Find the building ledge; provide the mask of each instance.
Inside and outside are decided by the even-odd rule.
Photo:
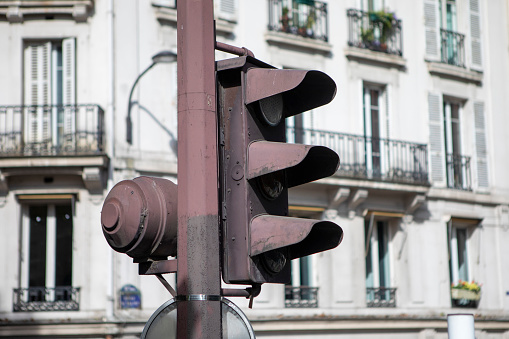
[[[398,55],[389,54],[381,52],[372,51],[368,49],[359,48],[355,47],[346,47],[345,50],[345,56],[350,60],[355,60],[361,62],[365,62],[377,64],[381,66],[388,67],[397,68],[402,70],[406,68],[406,59]]]
[[[72,176],[81,178],[84,187],[92,193],[101,193],[105,187],[107,174],[107,167],[110,159],[104,155],[96,155],[98,156],[50,157],[22,157],[0,158],[0,195],[5,195],[12,189],[9,184],[11,178],[26,176]]]
[[[446,78],[479,84],[481,84],[483,77],[483,73],[481,72],[470,70],[464,68],[443,63],[427,61],[428,70],[430,74],[435,75]]]
[[[378,181],[339,177],[337,175],[330,177],[326,178],[316,181],[317,184],[325,184],[337,186],[363,189],[372,190],[382,190],[399,192],[414,193],[418,193],[423,194],[427,193],[430,189],[428,185],[418,185],[399,183]]]
[[[303,37],[296,35],[281,32],[269,31],[265,33],[265,37],[266,41],[270,44],[277,44],[298,47],[322,53],[330,53],[332,50],[332,45],[324,41],[310,38]]]
[[[486,192],[466,191],[458,190],[447,188],[431,188],[427,195],[428,199],[439,200],[445,200],[462,202],[480,204],[488,205],[492,205],[509,204],[509,200],[507,197],[494,195],[490,194]]]
[[[413,317],[403,314],[395,316],[366,317],[360,316],[353,316],[333,317],[323,314],[313,319],[303,319],[303,317],[297,317],[294,319],[288,319],[284,318],[259,320],[250,317],[253,328],[256,333],[277,331],[290,332],[307,332],[316,333],[320,331],[347,331],[385,330],[392,331],[396,330],[401,331],[416,331],[432,328],[438,330],[447,330],[447,320],[442,317],[427,318],[417,317]],[[507,319],[495,320],[486,320],[476,317],[475,321],[476,329],[481,330],[498,331],[502,331],[506,330],[509,322]]]
[[[49,1],[27,0],[19,0],[17,1],[4,1],[0,2],[0,16],[5,16],[10,23],[19,23],[24,21],[26,17],[40,15],[48,16],[59,15],[71,15],[76,22],[85,22],[91,14],[91,10],[93,7],[93,0],[81,0],[65,1],[61,0]]]
[[[158,21],[164,21],[176,24],[177,20],[177,9],[163,4],[159,1],[153,1],[152,4],[155,10],[155,15]],[[215,17],[216,31],[217,33],[228,34],[233,34],[236,26],[236,22],[223,19],[224,18]]]

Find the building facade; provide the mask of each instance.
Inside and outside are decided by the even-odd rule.
[[[505,140],[509,123],[509,3],[504,0],[327,0],[216,0],[215,7],[217,41],[249,48],[257,58],[282,69],[319,69],[334,78],[339,92],[330,104],[287,120],[287,142],[327,145],[338,153],[342,162],[335,176],[289,190],[290,215],[334,221],[344,229],[344,240],[336,249],[292,261],[292,282],[287,285],[264,285],[251,310],[246,299],[233,298],[251,321],[258,338],[384,338],[447,339],[447,313],[474,313],[477,338],[509,339],[509,180],[505,174],[509,163],[509,145]],[[138,268],[129,257],[111,251],[100,229],[100,211],[107,192],[118,181],[145,175],[177,180],[177,62],[157,63],[133,85],[159,51],[176,51],[176,0],[129,0],[19,1],[1,0],[0,5],[0,139],[0,206],[1,250],[0,337],[138,338],[148,317],[171,296],[154,276],[138,276]],[[474,280],[481,290],[453,288]],[[217,51],[216,60],[235,56]]]

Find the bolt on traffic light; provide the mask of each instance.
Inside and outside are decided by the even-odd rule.
[[[290,282],[290,260],[334,248],[341,242],[343,235],[341,227],[329,221],[294,218],[288,217],[288,188],[306,183],[333,175],[339,166],[339,156],[327,147],[295,144],[287,144],[285,119],[328,103],[335,97],[336,85],[330,77],[320,71],[280,70],[249,56],[237,58],[219,61],[217,65],[217,78],[218,118],[221,218],[223,249],[223,280],[228,283],[250,284]]]
[[[111,189],[104,202],[101,214],[101,222],[104,236],[111,247],[118,252],[127,254],[139,262],[149,259],[165,259],[169,256],[176,256],[177,252],[177,185],[166,179],[150,177],[139,177],[132,180],[125,180],[118,183]]]

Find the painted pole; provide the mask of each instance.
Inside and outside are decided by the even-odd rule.
[[[473,314],[447,314],[448,332],[448,339],[475,339],[475,335],[474,318]]]
[[[178,100],[178,207],[177,300],[188,300],[177,304],[177,338],[221,338],[221,304],[219,300],[220,290],[219,242],[217,148],[215,78],[213,0],[179,0],[177,4]]]

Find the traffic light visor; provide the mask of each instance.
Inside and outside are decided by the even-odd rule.
[[[286,70],[266,68],[252,68],[247,71],[246,78],[246,94],[245,102],[247,105],[281,94],[284,102],[284,118],[292,116],[326,104],[332,101],[336,93],[336,84],[328,75],[322,72],[313,70]]]
[[[288,247],[289,251],[290,260],[335,248],[340,244],[343,238],[343,232],[340,226],[332,222],[328,221],[268,215],[259,215],[251,220],[251,251],[250,255],[254,256],[284,247]]]

